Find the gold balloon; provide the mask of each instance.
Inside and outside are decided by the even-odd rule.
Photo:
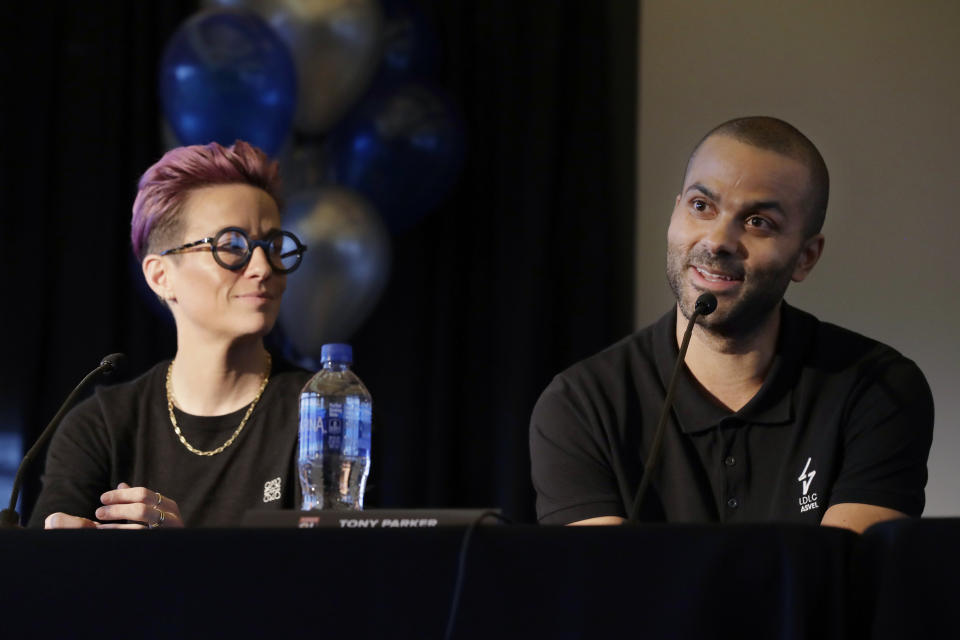
[[[297,112],[294,127],[301,132],[313,134],[327,132],[356,101],[367,87],[380,61],[382,46],[384,19],[377,0],[208,0],[207,5],[249,8],[264,17],[288,45],[296,63],[299,83]]]

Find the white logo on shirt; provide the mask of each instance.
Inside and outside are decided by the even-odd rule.
[[[812,459],[808,457],[808,459],[804,468],[798,479],[802,484],[802,492],[805,497],[807,495],[811,484],[817,472],[814,470],[808,472]]]
[[[816,492],[808,493],[817,471],[809,469],[813,459],[808,457],[803,470],[797,479],[801,483],[802,495],[798,500],[800,507],[800,512],[805,512],[809,510],[819,508],[817,501],[818,497]]]
[[[276,479],[267,481],[264,486],[264,491],[263,502],[266,503],[279,500],[281,497],[281,477],[274,478]]]

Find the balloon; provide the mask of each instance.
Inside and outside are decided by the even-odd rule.
[[[241,5],[249,8],[265,18],[288,45],[296,61],[300,91],[295,121],[296,130],[314,135],[328,131],[356,101],[367,87],[380,61],[383,18],[379,3],[375,0],[219,0],[213,4]]]
[[[399,231],[410,227],[424,215],[437,207],[450,190],[459,174],[463,163],[465,143],[462,120],[450,100],[438,91],[417,83],[405,83],[372,95],[341,125],[330,134],[330,176],[333,182],[355,189],[370,199],[392,230]]]
[[[161,62],[160,89],[165,115],[177,138],[184,144],[203,144],[213,141],[228,145],[241,138],[272,155],[278,151],[290,129],[296,105],[296,73],[293,60],[287,47],[270,26],[254,13],[242,10],[219,9],[200,12],[189,19],[174,33],[167,45]]]
[[[428,78],[436,74],[440,53],[440,49],[434,32],[421,11],[407,0],[382,0],[385,22],[384,30],[382,62],[373,82],[382,86],[400,81]]]
[[[287,277],[287,288],[282,299],[280,320],[284,334],[299,354],[319,358],[321,346],[329,342],[346,342],[372,309],[387,281],[390,258],[389,237],[376,212],[363,197],[346,189],[331,187],[305,191],[293,197],[287,205],[284,227],[294,232],[308,248],[299,269]]]
[[[315,140],[298,141],[294,139],[278,155],[284,198],[288,200],[300,192],[310,189],[314,189],[324,185],[326,181],[328,159],[327,158],[327,146]]]

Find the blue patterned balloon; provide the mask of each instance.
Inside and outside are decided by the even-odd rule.
[[[412,226],[423,216],[439,206],[459,176],[464,161],[465,139],[462,119],[452,102],[440,91],[420,83],[406,83],[374,92],[344,122],[330,133],[330,176],[333,182],[359,191],[375,205],[392,231],[401,231]]]
[[[297,102],[297,83],[294,62],[286,45],[264,20],[252,12],[243,10],[218,9],[198,13],[181,25],[167,44],[161,63],[160,92],[166,118],[180,142],[184,144],[203,144],[213,141],[228,145],[242,138],[272,155],[279,150],[290,130]]]

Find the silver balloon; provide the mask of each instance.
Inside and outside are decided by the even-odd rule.
[[[300,131],[313,134],[325,132],[339,120],[367,87],[380,61],[384,21],[378,0],[206,0],[206,6],[245,7],[257,12],[271,24],[290,48],[296,63],[299,83],[298,107],[294,125]]]
[[[390,256],[390,243],[386,229],[372,206],[358,194],[338,186],[300,192],[287,203],[284,227],[294,232],[308,247],[299,270],[287,277],[287,288],[282,300],[280,322],[287,337],[300,354],[319,359],[321,346],[329,342],[346,342],[375,305],[388,279]]]
[[[280,152],[278,156],[282,181],[284,199],[289,200],[301,191],[318,188],[330,182],[327,178],[329,161],[327,145],[312,140],[304,142],[295,142],[291,140]]]

